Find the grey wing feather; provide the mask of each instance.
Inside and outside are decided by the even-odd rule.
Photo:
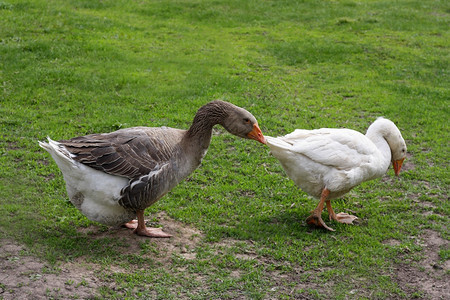
[[[144,130],[132,129],[134,130],[121,130],[106,134],[96,134],[60,141],[73,156],[73,159],[88,166],[112,175],[126,177],[132,179],[152,172],[160,164],[168,161],[172,153],[173,145],[170,147],[165,139],[159,138],[158,134],[148,135]],[[153,132],[158,133],[158,131]]]
[[[130,180],[129,184],[122,189],[119,201],[120,204],[124,207],[136,210],[143,210],[154,203],[167,193],[170,189],[170,184],[173,174],[170,172],[171,168],[171,163],[166,163],[165,165],[159,166],[153,171],[146,175]]]

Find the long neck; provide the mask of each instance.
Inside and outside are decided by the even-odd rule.
[[[378,127],[374,126],[370,126],[367,131],[366,133],[366,137],[368,137],[375,145],[379,151],[380,153],[381,159],[381,163],[386,170],[387,170],[391,161],[391,150],[389,145],[383,134],[383,133]]]
[[[223,125],[224,119],[228,116],[227,107],[227,103],[220,101],[213,101],[200,108],[197,112],[194,118],[193,122],[191,126],[187,132],[187,138],[191,139],[194,143],[198,143],[202,148],[208,148],[210,143],[212,132],[212,128],[217,124]]]

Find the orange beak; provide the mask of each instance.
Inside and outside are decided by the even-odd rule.
[[[261,131],[258,125],[255,123],[253,126],[253,130],[249,133],[247,135],[248,138],[255,140],[263,144],[266,144],[266,140]]]
[[[403,159],[394,161],[392,161],[393,166],[394,170],[396,176],[398,176],[400,172],[404,159],[403,157]]]

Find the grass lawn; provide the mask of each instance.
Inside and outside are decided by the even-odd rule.
[[[449,258],[449,103],[450,3],[445,1],[385,0],[286,1],[276,0],[180,0],[176,1],[92,0],[8,0],[0,2],[0,299],[43,297],[59,299],[81,298],[144,299],[434,299],[449,297]],[[171,240],[143,239],[123,229],[112,229],[86,219],[68,200],[62,176],[53,160],[37,143],[49,136],[55,140],[135,126],[162,126],[188,128],[198,107],[218,97],[252,111],[265,135],[283,135],[297,128],[346,127],[363,132],[380,115],[397,123],[409,148],[401,177],[395,178],[392,169],[381,179],[366,182],[332,204],[336,211],[351,212],[360,218],[355,226],[327,222],[337,231],[328,232],[307,227],[304,220],[318,203],[295,186],[266,147],[253,141],[238,139],[217,125],[210,148],[200,168],[145,213],[150,221],[175,234]]]

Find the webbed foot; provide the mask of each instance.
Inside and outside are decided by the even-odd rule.
[[[348,224],[353,224],[353,221],[359,218],[356,217],[356,216],[341,212],[341,213],[336,214],[334,220],[335,220],[341,223]]]
[[[124,227],[131,229],[133,229],[133,233],[137,234],[137,235],[155,238],[169,238],[173,235],[163,232],[162,228],[158,228],[146,227],[146,221],[144,217],[143,211],[138,211],[137,214],[138,219],[137,220],[133,220],[122,225]]]
[[[164,232],[163,232],[162,228],[154,228],[148,227],[142,228],[138,227],[132,232],[134,233],[141,236],[145,236],[155,238],[169,238],[173,236]]]
[[[314,215],[309,216],[306,220],[306,221],[309,225],[313,225],[315,226],[324,228],[330,231],[335,231],[335,230],[327,226],[323,220],[322,220],[321,216],[319,216],[312,214]]]

